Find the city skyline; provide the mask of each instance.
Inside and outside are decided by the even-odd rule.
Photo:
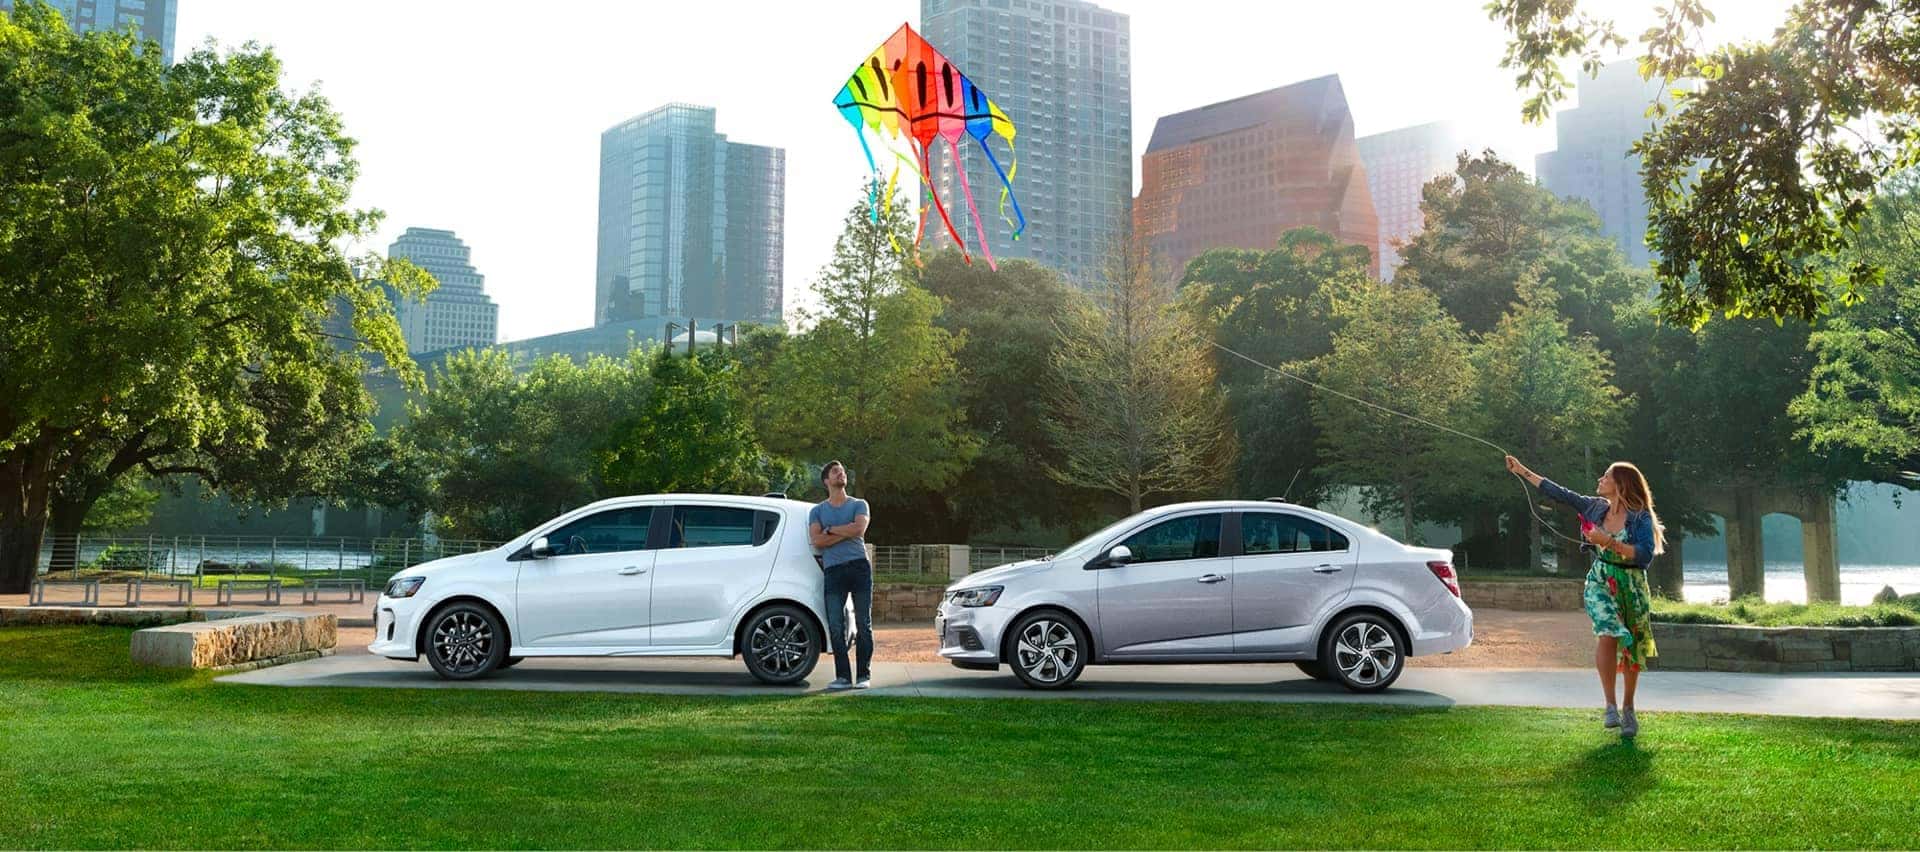
[[[497,342],[498,306],[485,294],[485,278],[471,263],[471,249],[450,229],[410,226],[387,248],[388,257],[407,260],[433,275],[440,284],[421,301],[401,298],[389,287],[387,296],[394,302],[395,314],[410,355],[455,347],[490,346]]]
[[[599,133],[661,102],[684,101],[716,107],[733,135],[788,151],[784,306],[817,304],[809,286],[829,257],[844,212],[862,198],[867,165],[830,100],[851,67],[903,21],[919,24],[919,0],[875,2],[859,15],[825,15],[804,7],[755,3],[682,5],[582,4],[582,15],[548,16],[519,11],[473,15],[465,4],[342,2],[331,16],[311,16],[304,7],[225,0],[180,0],[175,53],[182,56],[211,35],[229,47],[251,40],[273,45],[286,65],[286,86],[301,91],[316,83],[343,114],[362,166],[353,203],[385,210],[388,218],[361,249],[379,250],[413,222],[451,224],[487,258],[490,293],[501,308],[500,340],[508,341],[591,326]],[[1497,68],[1506,37],[1474,1],[1458,5],[1381,3],[1289,8],[1198,0],[1177,6],[1133,0],[1108,0],[1099,6],[1130,17],[1134,187],[1152,122],[1163,116],[1330,73],[1340,73],[1360,136],[1449,118],[1473,127],[1524,170],[1554,144],[1554,125],[1524,126],[1511,73]],[[1778,21],[1785,2],[1767,0],[1721,10],[1709,40],[1764,36]],[[1637,32],[1652,20],[1651,3],[1598,3],[1595,10],[1618,17],[1625,32]],[[1384,53],[1420,56],[1420,73],[1370,58]],[[730,54],[774,58],[737,62],[715,52],[718,43]],[[433,97],[396,96],[395,91],[433,91]],[[1394,19],[1391,29],[1366,24]]]

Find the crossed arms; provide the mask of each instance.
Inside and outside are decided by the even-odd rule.
[[[870,516],[866,514],[860,514],[850,523],[825,528],[817,521],[811,525],[810,535],[812,547],[823,549],[843,541],[861,538],[869,526]]]

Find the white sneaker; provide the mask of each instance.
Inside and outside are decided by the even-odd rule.
[[[853,684],[853,689],[868,689],[872,687],[871,678],[861,678]]]
[[[828,684],[827,689],[831,691],[844,690],[852,688],[852,684],[848,679],[842,678],[837,678]]]

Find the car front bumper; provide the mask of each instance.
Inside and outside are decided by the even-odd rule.
[[[996,666],[999,662],[1003,635],[1014,615],[1013,611],[998,606],[966,607],[954,605],[951,601],[943,600],[936,613],[935,626],[940,656],[964,667]]]
[[[368,646],[369,653],[395,659],[418,660],[418,653],[415,643],[416,625],[421,609],[416,598],[390,598],[382,594],[376,601],[374,609],[374,639]]]

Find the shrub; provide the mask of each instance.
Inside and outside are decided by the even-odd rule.
[[[1797,604],[1793,603],[1771,603],[1752,597],[1739,599],[1727,604],[1698,604],[1655,599],[1652,618],[1658,622],[1685,624],[1729,624],[1780,627],[1897,627],[1920,626],[1920,595],[1911,595],[1893,603],[1853,606],[1830,603]]]

